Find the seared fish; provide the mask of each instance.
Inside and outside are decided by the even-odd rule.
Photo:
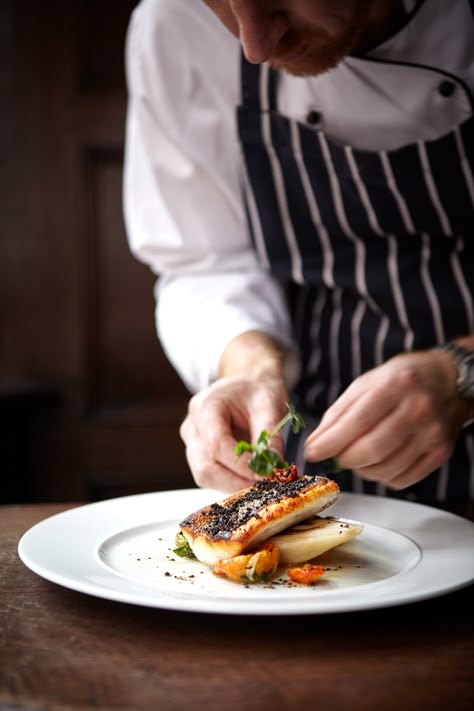
[[[333,481],[323,477],[302,475],[290,481],[279,481],[273,478],[265,478],[225,499],[202,508],[184,519],[180,524],[180,528],[197,559],[210,566],[214,566],[217,561],[231,558],[258,546],[269,538],[325,509],[336,501],[339,494],[339,486]]]

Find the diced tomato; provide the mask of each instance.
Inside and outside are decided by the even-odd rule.
[[[292,581],[304,585],[313,585],[325,573],[325,567],[318,565],[306,564],[303,566],[289,569],[288,576]]]
[[[293,464],[281,469],[275,468],[273,471],[273,477],[282,482],[288,482],[298,478],[299,475],[297,469],[296,465]]]

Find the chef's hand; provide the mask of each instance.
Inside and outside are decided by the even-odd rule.
[[[283,373],[282,355],[274,343],[266,336],[257,332],[247,332],[234,340],[226,350],[221,361],[220,376],[214,383],[191,398],[187,415],[179,430],[186,447],[186,456],[195,481],[200,487],[207,487],[230,493],[249,486],[258,478],[247,465],[250,456],[247,452],[237,459],[234,449],[239,439],[255,442],[263,429],[270,431],[279,421],[286,412],[288,392]],[[278,433],[272,440],[271,446],[283,457],[283,439]]]
[[[457,369],[451,355],[441,350],[429,350],[399,355],[356,379],[327,411],[316,429],[306,440],[305,455],[308,461],[320,461],[334,456],[341,468],[354,470],[363,479],[380,482],[398,491],[421,480],[448,460],[464,423],[470,415],[468,402],[458,395],[456,389]]]

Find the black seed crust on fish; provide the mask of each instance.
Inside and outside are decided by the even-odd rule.
[[[267,478],[257,481],[253,486],[238,492],[223,500],[209,505],[185,518],[180,524],[180,528],[197,557],[204,562],[211,564],[221,559],[237,555],[253,546],[261,543],[271,536],[323,510],[337,499],[340,489],[335,482],[324,477],[302,476],[287,482]]]
[[[310,485],[305,477],[286,482],[282,482],[267,479],[256,482],[251,488],[243,490],[242,495],[230,497],[222,502],[213,503],[201,511],[199,517],[202,528],[202,532],[211,538],[229,538],[235,530],[249,521],[252,517],[259,518],[261,510],[272,504],[281,502],[282,498],[294,498],[314,484],[319,480],[322,481],[323,477],[308,477],[312,483]],[[196,521],[196,514],[192,514],[179,525],[186,527]]]

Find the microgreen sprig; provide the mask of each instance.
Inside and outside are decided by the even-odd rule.
[[[177,547],[173,549],[173,552],[179,556],[184,558],[197,559],[189,543],[181,532],[177,532],[175,539],[175,544]]]
[[[288,467],[288,462],[282,459],[278,453],[269,447],[271,440],[287,423],[291,423],[293,433],[297,434],[304,428],[305,424],[303,417],[298,413],[292,405],[287,403],[288,412],[272,430],[269,434],[267,430],[262,430],[255,444],[244,441],[239,441],[234,450],[238,459],[244,452],[252,452],[252,455],[248,462],[249,468],[257,474],[263,476],[272,474],[275,468],[283,468]]]

